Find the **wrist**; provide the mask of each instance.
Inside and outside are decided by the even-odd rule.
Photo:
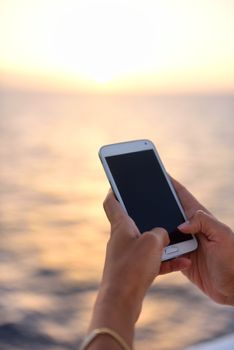
[[[107,284],[102,284],[99,289],[99,290],[95,305],[95,308],[99,308],[104,310],[108,310],[111,314],[112,312],[118,315],[119,319],[123,319],[124,321],[134,325],[138,318],[142,305],[142,298],[136,295],[129,292],[124,288],[111,285]]]
[[[131,348],[133,342],[134,330],[135,323],[137,319],[141,309],[141,302],[135,299],[131,299],[130,295],[127,295],[120,290],[120,289],[113,286],[101,284],[94,308],[93,315],[90,327],[90,330],[100,327],[107,327],[112,329],[125,339],[125,340]]]

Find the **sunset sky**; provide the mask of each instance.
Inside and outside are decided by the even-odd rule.
[[[96,1],[90,0],[0,0],[0,70],[1,82],[6,86],[38,86],[55,89],[73,89],[81,91],[160,92],[234,92],[234,0],[228,0],[141,0],[116,0]]]

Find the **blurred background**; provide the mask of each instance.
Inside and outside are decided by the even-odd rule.
[[[104,144],[140,138],[150,138],[156,145],[168,171],[189,188],[191,192],[221,220],[234,228],[233,202],[234,142],[234,2],[230,0],[215,1],[211,0],[99,1],[83,0],[0,0],[0,179],[1,185],[0,208],[0,350],[76,350],[87,328],[102,269],[109,227],[102,208],[102,202],[109,187],[97,155],[99,147]],[[170,275],[158,278],[147,295],[136,333],[136,349],[181,350],[193,344],[234,332],[234,309],[217,305],[204,296],[179,273]]]

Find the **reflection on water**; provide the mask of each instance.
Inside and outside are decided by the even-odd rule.
[[[0,126],[1,188],[0,208],[1,222],[0,253],[1,266],[0,281],[0,349],[9,350],[18,349],[75,350],[87,326],[101,273],[109,227],[102,209],[102,204],[108,185],[97,156],[100,145],[126,140],[141,138],[151,138],[156,144],[168,171],[188,186],[192,192],[222,220],[234,228],[233,201],[234,187],[232,177],[234,169],[233,155],[234,137],[234,96],[184,97],[126,96],[72,96],[8,91],[0,92],[1,116]],[[145,301],[143,312],[138,324],[136,349],[183,349],[186,345],[234,331],[234,312],[231,308],[219,306],[211,302],[192,286],[179,274],[162,277],[152,287]]]

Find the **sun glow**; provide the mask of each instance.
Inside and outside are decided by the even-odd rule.
[[[133,89],[137,86],[143,89],[168,89],[180,86],[185,89],[204,87],[234,88],[234,48],[232,44],[234,33],[234,23],[231,16],[234,7],[228,0],[218,4],[208,0],[187,1],[183,0],[176,2],[172,0],[156,1],[121,1],[68,0],[53,1],[6,0],[0,3],[0,10],[3,15],[0,24],[0,71],[6,74],[18,74],[39,77],[50,77],[61,84],[72,84],[82,88]]]

